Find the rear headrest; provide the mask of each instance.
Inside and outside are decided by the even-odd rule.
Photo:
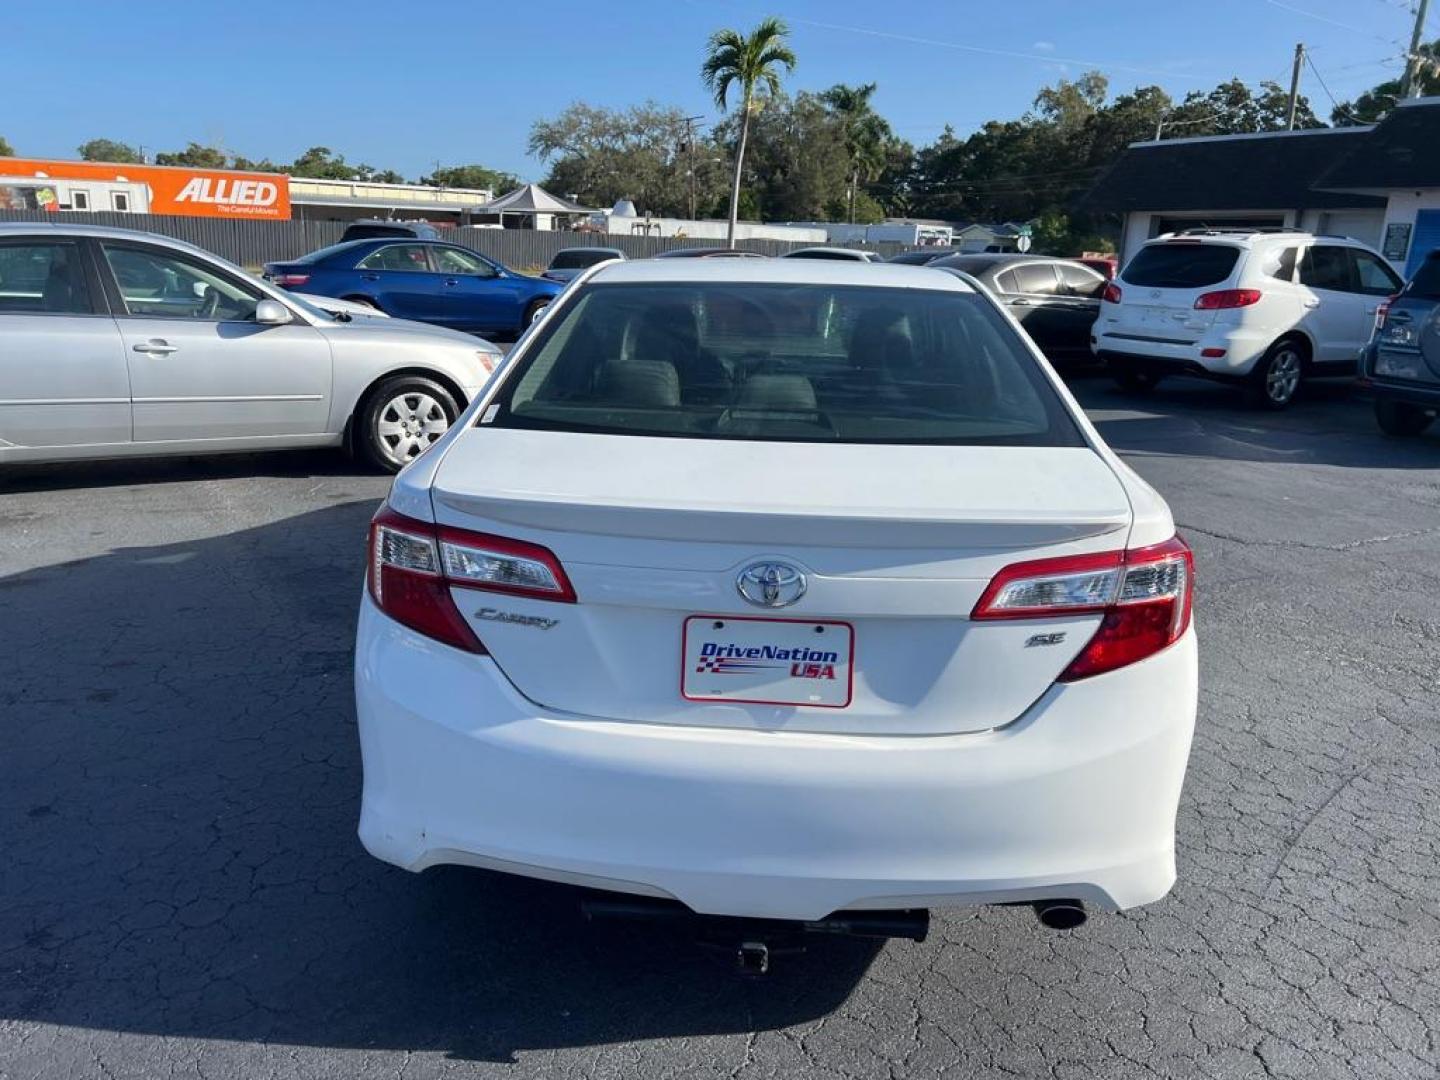
[[[601,373],[599,391],[600,400],[616,404],[647,408],[677,407],[680,402],[680,382],[675,366],[668,362],[653,360],[633,360],[607,363]]]
[[[814,412],[818,405],[812,382],[804,376],[788,374],[757,374],[750,377],[740,388],[737,409],[760,409],[776,411]]]

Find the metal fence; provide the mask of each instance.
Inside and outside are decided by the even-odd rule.
[[[106,212],[58,213],[23,211],[0,211],[0,221],[41,221],[50,223],[89,224],[145,231],[184,240],[248,268],[257,268],[267,262],[291,259],[338,241],[346,223],[291,220],[280,222]],[[723,241],[694,238],[667,238],[629,235],[442,227],[439,234],[447,241],[463,245],[518,270],[535,270],[546,266],[557,251],[566,247],[599,246],[618,248],[632,258],[645,258],[673,248],[723,246]],[[788,251],[818,244],[768,240],[745,240],[738,247],[768,255],[780,255]],[[844,245],[887,255],[906,249],[903,244]]]

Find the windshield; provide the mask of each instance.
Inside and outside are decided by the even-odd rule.
[[[638,435],[756,440],[1062,446],[1084,446],[1078,429],[1021,339],[986,299],[968,292],[872,287],[725,282],[715,283],[591,285],[563,308],[524,355],[483,422],[505,427]]]
[[[1137,286],[1157,288],[1199,288],[1221,283],[1229,277],[1238,259],[1239,249],[1230,245],[1181,242],[1153,244],[1142,248],[1125,268],[1122,277],[1125,282]]]
[[[366,242],[362,240],[350,240],[319,249],[290,261],[297,264],[314,264],[325,260],[332,256],[360,246]]]
[[[1409,285],[1404,291],[1406,295],[1431,299],[1440,299],[1440,259],[1432,254],[1425,259],[1417,270]]]

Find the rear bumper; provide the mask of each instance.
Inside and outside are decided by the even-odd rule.
[[[1188,343],[1141,339],[1104,331],[1097,325],[1094,334],[1094,350],[1102,359],[1133,362],[1140,361],[1154,368],[1209,377],[1238,379],[1247,376],[1274,341],[1275,335],[1268,331],[1261,334],[1234,327],[1212,327],[1197,341]],[[1223,355],[1206,357],[1201,352],[1208,350],[1223,350]]]
[[[1196,644],[1193,630],[1167,651],[1126,669],[1050,690],[1021,718],[1004,729],[980,734],[914,737],[839,736],[585,720],[549,713],[520,696],[490,658],[465,655],[418,636],[378,612],[366,596],[361,613],[356,656],[357,711],[365,772],[360,838],[372,855],[411,870],[452,862],[640,894],[672,897],[703,913],[811,920],[844,908],[900,908],[1075,897],[1112,910],[1159,900],[1174,882],[1174,823],[1197,708]]]
[[[1372,375],[1363,378],[1361,384],[1375,399],[1396,401],[1428,408],[1440,408],[1440,385],[1427,386],[1422,384],[1376,378]]]

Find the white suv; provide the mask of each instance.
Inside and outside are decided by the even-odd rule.
[[[1164,235],[1144,245],[1106,289],[1091,341],[1096,354],[1107,362],[1118,383],[1130,390],[1149,390],[1165,374],[1186,373],[1244,382],[1255,404],[1278,410],[1291,403],[1304,377],[1354,374],[1357,360],[1369,339],[1380,302],[1402,289],[1403,281],[1377,253],[1357,240],[1292,231],[1233,231],[1210,229]]]

